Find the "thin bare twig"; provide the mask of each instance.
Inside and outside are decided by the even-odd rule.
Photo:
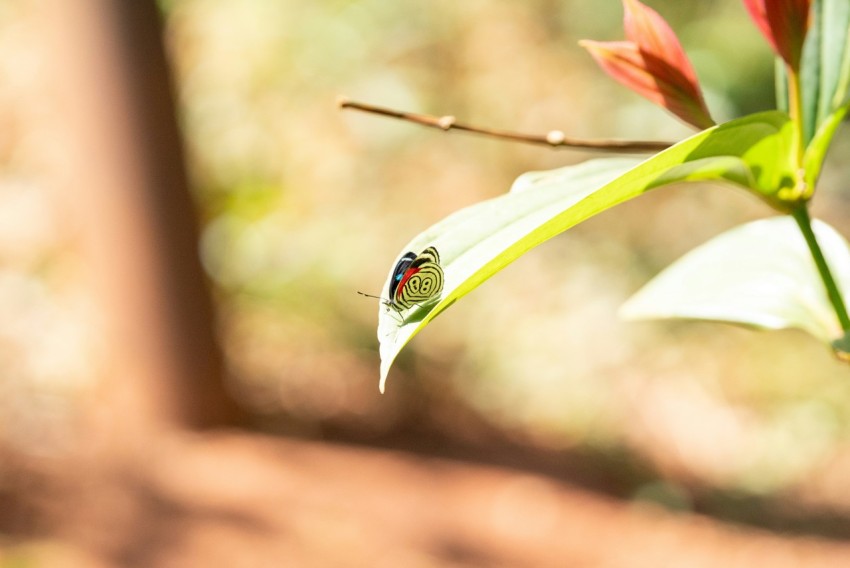
[[[637,141],[606,139],[600,140],[589,140],[569,138],[561,131],[553,130],[544,135],[532,135],[501,130],[478,127],[458,122],[454,116],[448,115],[439,117],[431,115],[405,112],[353,101],[341,96],[338,100],[338,106],[342,109],[348,108],[407,121],[426,126],[440,129],[444,131],[457,130],[518,142],[556,147],[580,148],[606,152],[629,153],[657,152],[672,146],[672,142],[654,141]]]

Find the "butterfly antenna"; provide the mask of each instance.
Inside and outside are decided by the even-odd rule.
[[[356,292],[361,295],[366,297],[373,298],[381,300],[384,299],[379,296],[369,294],[359,291]]]

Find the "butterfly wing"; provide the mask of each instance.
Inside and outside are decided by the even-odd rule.
[[[399,310],[409,308],[417,304],[424,304],[438,297],[442,292],[444,284],[444,275],[437,250],[433,247],[428,247],[411,261],[404,269],[398,280],[398,284],[394,289],[394,293],[391,297],[393,307]]]
[[[398,261],[393,271],[389,289],[389,294],[390,302],[394,301],[396,297],[396,293],[407,270],[417,257],[413,252],[407,252]]]

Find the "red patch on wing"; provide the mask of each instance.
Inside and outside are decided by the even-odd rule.
[[[408,269],[404,274],[396,290],[396,298],[400,297],[407,281],[415,274],[420,271],[419,267]]]

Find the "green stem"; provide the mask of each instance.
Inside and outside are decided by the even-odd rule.
[[[794,139],[795,145],[794,154],[797,161],[797,166],[801,167],[804,153],[803,132],[802,124],[803,120],[802,102],[801,87],[798,73],[788,65],[787,69],[788,91],[789,114],[795,129],[795,135]]]
[[[792,214],[805,239],[814,260],[830,301],[840,322],[842,329],[846,332],[850,331],[850,320],[840,291],[837,286],[813,231],[807,203],[803,202],[794,208]]]

